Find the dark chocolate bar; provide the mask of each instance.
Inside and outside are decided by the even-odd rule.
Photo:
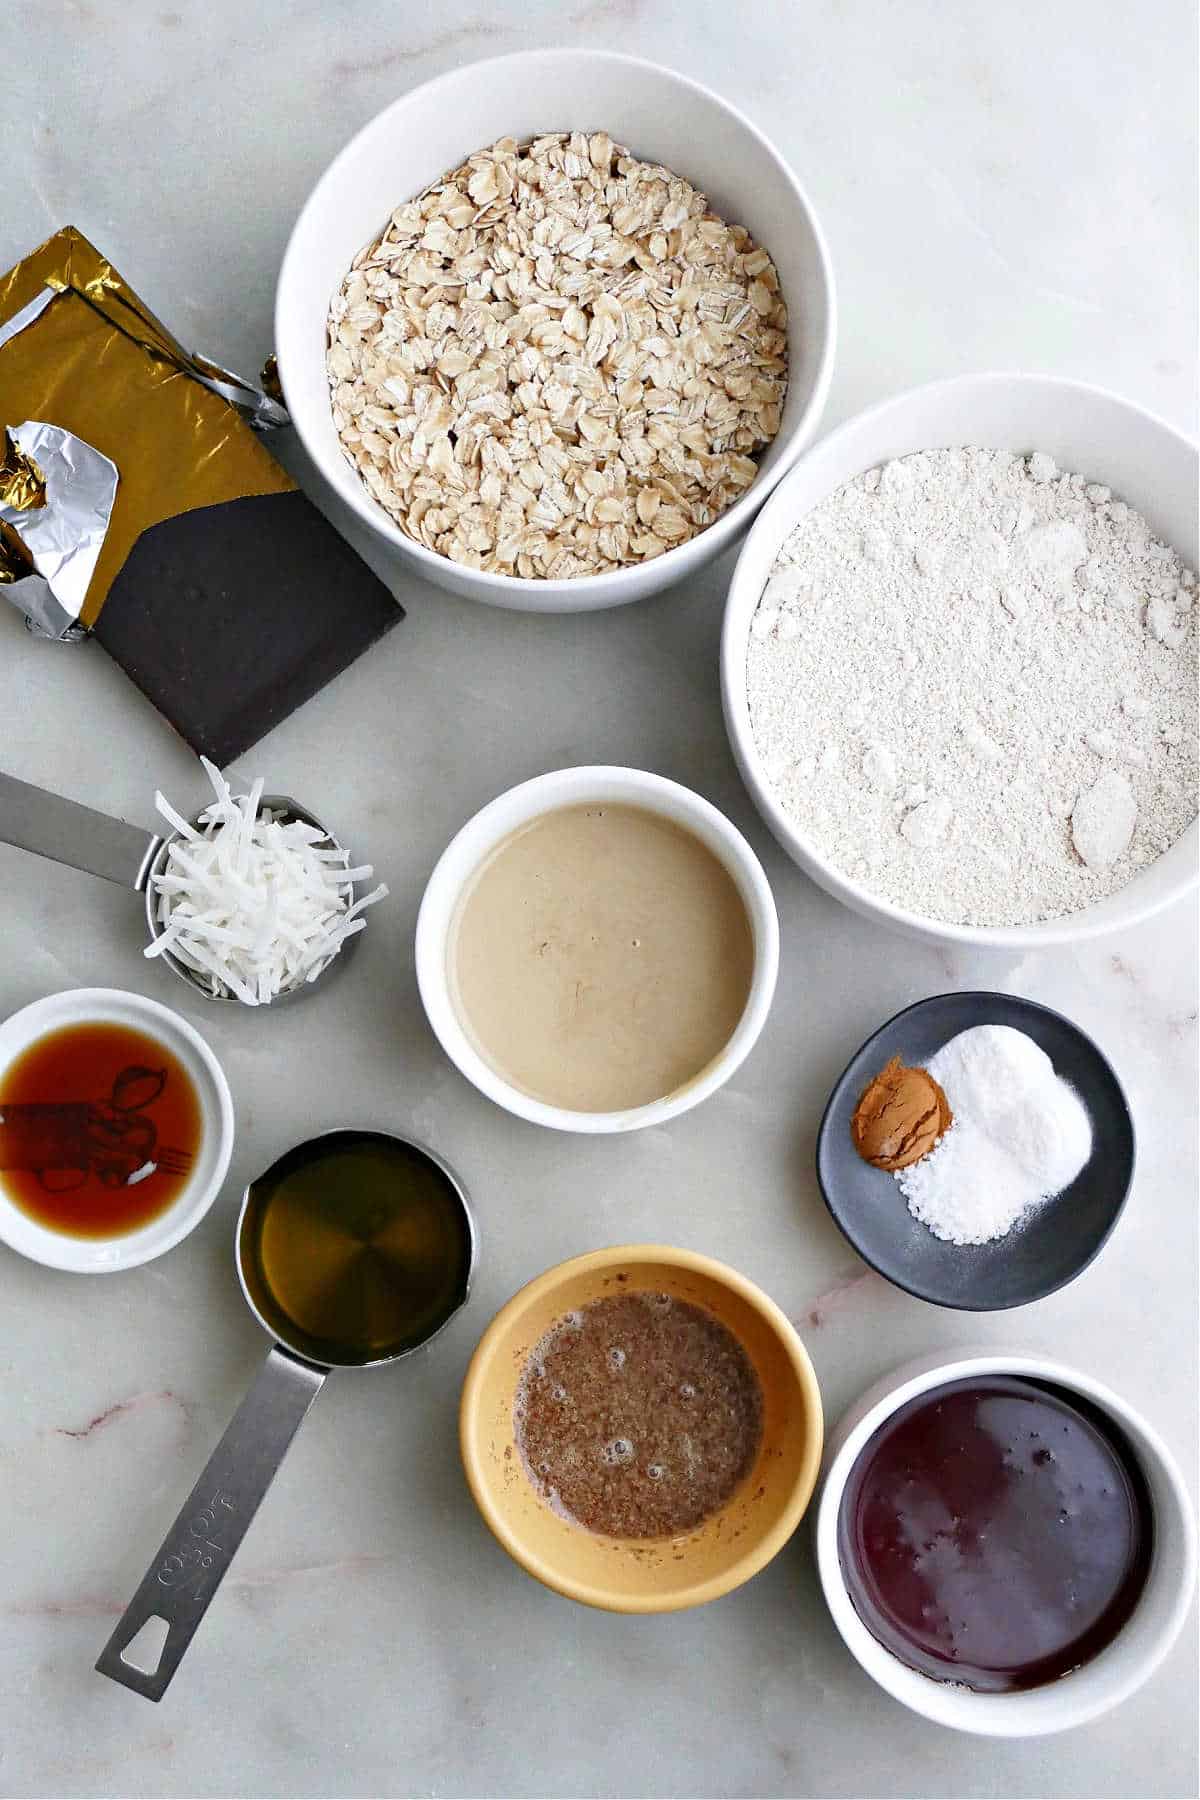
[[[92,633],[193,748],[224,767],[313,695],[404,616],[402,606],[302,493],[259,494],[178,513],[144,530],[116,575]]]

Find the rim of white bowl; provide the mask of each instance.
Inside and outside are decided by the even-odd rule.
[[[211,1047],[191,1023],[162,1003],[132,991],[109,988],[63,989],[30,1003],[0,1022],[0,1077],[13,1060],[50,1031],[75,1023],[111,1020],[129,1024],[163,1040],[189,1071],[203,1115],[205,1133],[214,1136],[214,1150],[194,1171],[190,1181],[171,1205],[141,1228],[121,1235],[101,1238],[75,1238],[40,1225],[5,1193],[0,1176],[0,1239],[11,1249],[47,1267],[71,1273],[98,1274],[121,1272],[154,1260],[180,1242],[203,1220],[224,1183],[234,1146],[234,1113],[228,1081]]]
[[[722,703],[728,737],[739,771],[757,809],[791,859],[825,891],[857,913],[928,941],[999,950],[1030,950],[1094,939],[1144,922],[1196,889],[1200,868],[1194,859],[1191,872],[1165,894],[1140,902],[1130,898],[1119,917],[1089,921],[1086,910],[1055,919],[1019,926],[971,926],[944,921],[897,906],[836,867],[782,808],[772,790],[754,740],[745,691],[745,654],[750,622],[762,588],[751,588],[746,565],[760,543],[774,539],[776,551],[800,515],[791,508],[789,486],[803,471],[793,465],[772,493],[749,530],[732,573],[723,619],[720,654]],[[819,455],[871,423],[918,400],[972,385],[1042,386],[1102,400],[1133,413],[1170,436],[1188,453],[1196,455],[1198,444],[1159,415],[1098,384],[1034,372],[993,370],[955,375],[895,392],[842,422],[813,448]],[[1136,875],[1121,892],[1129,894],[1137,885]]]
[[[795,425],[772,441],[782,445],[777,467],[759,472],[745,494],[695,537],[653,559],[654,570],[676,570],[680,579],[694,563],[703,542],[705,560],[717,554],[745,529],[812,440],[823,412],[832,379],[838,327],[836,284],[826,236],[806,189],[776,145],[740,108],[704,84],[664,64],[618,52],[553,46],[540,50],[517,51],[464,64],[405,91],[365,122],[341,149],[313,185],[290,232],[281,263],[274,310],[275,346],[288,335],[284,315],[291,289],[303,280],[299,269],[308,217],[327,187],[336,187],[343,165],[353,160],[361,141],[378,128],[382,120],[415,98],[452,85],[468,70],[514,71],[517,65],[557,59],[602,61],[644,70],[669,79],[727,115],[757,141],[778,166],[809,226],[826,298],[826,328],[812,388]],[[645,572],[647,564],[568,579],[539,580],[475,570],[463,571],[500,605],[512,605],[516,595],[541,602],[527,610],[549,611],[598,610],[614,603],[600,594]],[[365,523],[418,563],[442,571],[448,560],[408,536],[371,497],[348,463],[354,482],[334,485],[320,450],[309,441],[306,411],[291,412],[293,425],[316,467]],[[287,401],[287,371],[281,359],[278,376]],[[668,587],[676,577],[673,572],[657,586]],[[575,606],[552,605],[575,597]]]
[[[815,1555],[824,1598],[843,1643],[866,1673],[898,1703],[938,1724],[982,1737],[1034,1737],[1083,1725],[1113,1709],[1144,1684],[1170,1653],[1190,1609],[1196,1580],[1197,1545],[1191,1498],[1171,1450],[1139,1411],[1106,1384],[1072,1366],[1034,1352],[965,1349],[945,1361],[940,1350],[905,1363],[869,1387],[851,1406],[827,1439],[827,1461],[815,1517]],[[1084,1396],[1110,1417],[1129,1440],[1151,1487],[1157,1482],[1168,1491],[1173,1509],[1173,1546],[1182,1567],[1177,1590],[1152,1640],[1139,1657],[1097,1691],[1095,1671],[1116,1649],[1135,1622],[1160,1565],[1162,1546],[1157,1533],[1161,1508],[1155,1506],[1156,1538],[1145,1588],[1131,1618],[1106,1648],[1059,1680],[1012,1694],[979,1694],[923,1676],[878,1643],[858,1616],[842,1577],[837,1538],[838,1517],[846,1483],[863,1449],[881,1425],[908,1401],[947,1383],[1000,1372],[1054,1384]]]
[[[621,1133],[665,1123],[698,1105],[728,1081],[748,1056],[767,1021],[778,976],[779,936],[777,912],[767,876],[746,838],[718,808],[688,787],[651,772],[614,765],[584,765],[546,772],[501,793],[473,815],[452,838],[432,871],[419,908],[415,938],[417,984],[429,1024],[450,1061],[484,1095],[514,1115],[550,1129],[591,1135]],[[451,994],[448,970],[450,935],[461,895],[484,858],[520,826],[558,808],[591,800],[628,804],[655,811],[693,832],[719,859],[734,880],[747,911],[754,938],[754,967],[744,1012],[723,1050],[688,1083],[652,1103],[619,1111],[585,1112],[553,1106],[508,1083],[477,1051],[460,1020]]]

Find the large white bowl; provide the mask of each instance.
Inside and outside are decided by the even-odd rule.
[[[1196,1531],[1190,1498],[1174,1459],[1157,1433],[1127,1402],[1094,1378],[1043,1356],[985,1352],[945,1361],[936,1353],[905,1365],[870,1388],[840,1421],[828,1444],[827,1466],[815,1525],[817,1567],[827,1603],[842,1638],[863,1669],[897,1701],[942,1726],[991,1737],[1040,1736],[1088,1723],[1129,1697],[1160,1665],[1176,1639],[1191,1606],[1196,1578]],[[1138,1459],[1149,1488],[1154,1519],[1154,1543],[1147,1583],[1131,1617],[1112,1642],[1089,1662],[1056,1681],[1025,1692],[986,1695],[931,1679],[902,1663],[870,1634],[855,1610],[842,1575],[837,1539],[838,1515],[846,1483],[862,1450],[881,1425],[909,1400],[946,1383],[1000,1372],[1052,1384],[1084,1396],[1117,1424]]]
[[[721,655],[722,692],[727,732],[743,779],[763,819],[792,859],[827,892],[867,918],[926,941],[1023,951],[1087,939],[1134,924],[1177,900],[1197,883],[1197,824],[1122,889],[1074,914],[1040,923],[1005,928],[951,924],[897,907],[835,867],[778,803],[754,742],[746,694],[746,654],[751,620],[775,557],[796,521],[847,481],[884,461],[922,450],[961,446],[1047,452],[1064,468],[1105,484],[1147,518],[1153,530],[1196,568],[1198,448],[1166,423],[1112,393],[1084,384],[1035,375],[993,373],[952,378],[903,393],[856,416],[820,442],[779,487],[759,517],[737,560],[725,611]]]
[[[378,115],[347,145],[320,179],[300,214],[284,256],[276,300],[275,343],[280,375],[291,417],[312,459],[340,497],[428,580],[476,600],[523,611],[592,611],[644,597],[691,574],[743,532],[769,492],[813,436],[828,390],[836,339],[833,274],[820,225],[803,189],[777,151],[742,113],[707,89],[664,67],[606,52],[561,49],[523,53],[468,64],[410,91]],[[575,580],[541,581],[468,570],[412,541],[371,497],[340,448],[333,426],[325,365],[327,308],[356,254],[377,235],[396,206],[502,135],[525,139],[546,131],[601,128],[641,158],[661,162],[694,183],[728,222],[744,224],[774,258],[789,311],[789,384],[780,433],[763,457],[759,474],[746,494],[701,535],[645,564]]]
[[[416,971],[421,998],[432,1029],[449,1058],[482,1093],[518,1117],[555,1129],[589,1134],[620,1133],[660,1124],[693,1108],[724,1084],[745,1060],[766,1023],[777,980],[779,953],[778,919],[770,886],[756,855],[741,833],[717,808],[690,789],[653,773],[618,767],[594,766],[560,770],[539,776],[501,794],[466,823],[443,852],[427,884],[419,912],[415,940]],[[458,905],[468,883],[490,853],[521,826],[557,808],[598,803],[625,804],[656,812],[693,833],[716,855],[731,876],[747,910],[753,936],[754,964],[746,1006],[731,1038],[718,1055],[688,1083],[651,1103],[618,1111],[586,1112],[557,1107],[535,1098],[505,1080],[477,1050],[460,1017],[453,996],[449,960]]]

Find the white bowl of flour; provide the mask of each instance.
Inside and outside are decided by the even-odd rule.
[[[779,842],[815,882],[860,913],[924,940],[1023,950],[1083,939],[1127,926],[1169,905],[1196,885],[1197,447],[1161,421],[1106,391],[1050,377],[990,374],[949,379],[897,396],[847,422],[814,448],[781,484],[752,530],[734,570],[723,627],[722,686],[727,731],[746,786]]]

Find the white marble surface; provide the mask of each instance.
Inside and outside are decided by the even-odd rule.
[[[478,611],[384,568],[410,612],[406,624],[243,762],[314,804],[393,884],[353,969],[320,1001],[270,1018],[191,1011],[223,1059],[236,1093],[239,1137],[229,1186],[195,1236],[158,1263],[123,1276],[86,1281],[0,1255],[0,1694],[0,1790],[9,1795],[1195,1795],[1195,1630],[1148,1686],[1107,1721],[1053,1741],[986,1745],[927,1728],[875,1691],[844,1652],[820,1604],[805,1530],[769,1570],[733,1597],[689,1616],[628,1621],[572,1607],[519,1574],[483,1530],[458,1472],[453,1406],[470,1347],[494,1310],[524,1279],[561,1257],[601,1243],[658,1237],[715,1252],[766,1285],[802,1328],[831,1414],[904,1356],[975,1341],[1047,1348],[1113,1382],[1154,1419],[1191,1470],[1196,1416],[1195,920],[1189,908],[1079,952],[993,967],[895,942],[836,908],[776,851],[740,790],[719,723],[716,652],[726,562],[687,590],[623,613],[554,621]],[[1193,9],[1167,0],[1142,17],[1107,0],[716,5],[710,0],[527,0],[520,6],[163,0],[28,0],[4,10],[5,182],[0,268],[66,221],[90,234],[184,338],[248,372],[269,348],[272,284],[290,220],[326,159],[359,124],[402,89],[463,59],[553,41],[630,50],[678,65],[743,104],[797,165],[826,223],[839,278],[843,328],[827,425],[888,391],[953,370],[1022,366],[1102,381],[1191,429],[1195,339]],[[509,1120],[470,1090],[436,1050],[418,1007],[409,948],[420,888],[441,845],[497,789],[552,765],[591,759],[640,763],[694,784],[731,813],[763,854],[782,912],[784,975],[768,1032],[730,1090],[665,1131],[615,1141],[570,1141]],[[831,1081],[866,1032],[914,997],[964,984],[998,985],[1060,1006],[1099,1038],[1129,1086],[1143,1151],[1131,1205],[1098,1263],[1061,1295],[1007,1317],[964,1318],[915,1302],[863,1271],[824,1213],[811,1172],[814,1129]],[[474,1194],[484,1245],[474,1301],[424,1361],[328,1384],[169,1695],[158,1709],[92,1674],[93,1660],[264,1349],[232,1276],[231,1227],[242,1183],[293,1140],[338,1120],[413,1129],[451,1157]],[[35,644],[0,607],[0,754],[13,772],[146,821],[155,781],[186,802],[203,786],[187,754],[102,653]],[[81,983],[135,986],[175,1004],[181,993],[140,959],[137,902],[92,880],[0,848],[0,1008]]]

